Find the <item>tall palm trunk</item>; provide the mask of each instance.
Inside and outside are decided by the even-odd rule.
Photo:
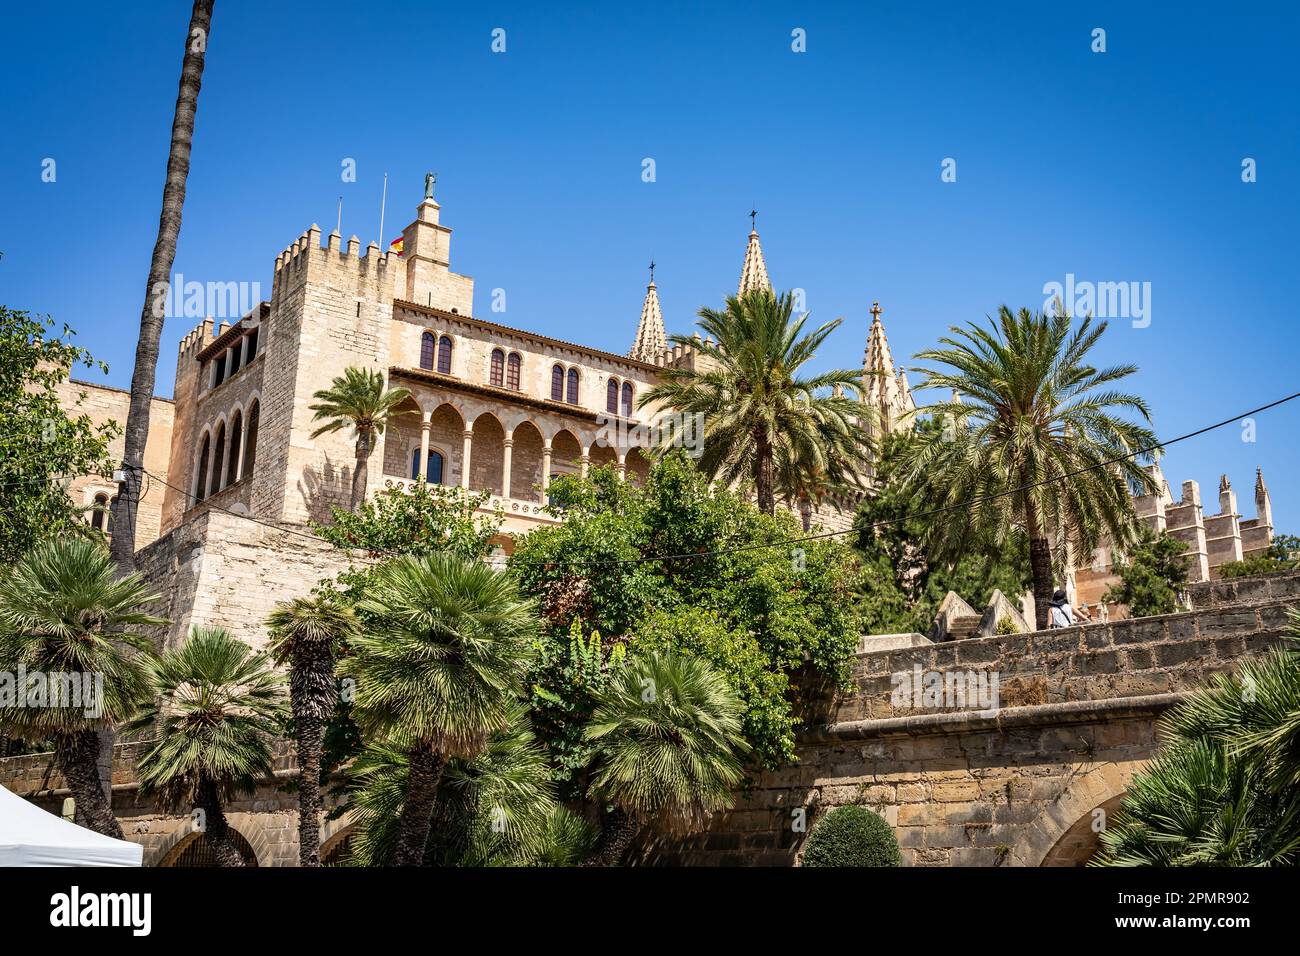
[[[313,715],[295,716],[299,777],[299,819],[300,867],[315,867],[320,865],[319,856],[320,813],[322,806],[320,783],[321,756],[324,731],[324,722]]]
[[[87,827],[99,833],[119,839],[124,839],[123,830],[113,814],[101,782],[98,761],[100,747],[98,734],[93,729],[59,736],[56,743],[55,758],[57,766],[74,798],[78,815]]]
[[[355,456],[356,460],[352,478],[350,510],[355,513],[365,498],[368,479],[368,460],[373,450],[374,435],[372,430],[368,428],[359,428],[355,448]]]
[[[773,468],[773,450],[765,434],[758,432],[755,436],[756,447],[755,476],[758,508],[770,516],[775,515],[775,502]]]
[[[126,477],[112,506],[112,554],[122,574],[134,570],[135,532],[143,465],[167,296],[160,295],[160,290],[168,289],[181,224],[196,110],[215,0],[195,0],[186,37],[178,96],[176,100],[159,226],[151,260],[142,310],[124,439],[123,464]]]
[[[1029,542],[1030,565],[1035,607],[1035,626],[1037,630],[1045,630],[1048,626],[1049,607],[1054,592],[1050,542],[1045,535],[1034,503],[1026,497],[1024,508],[1026,519],[1026,531]]]
[[[799,506],[802,523],[802,528],[805,533],[809,532],[811,527],[811,502],[807,495],[800,496]]]
[[[232,832],[224,813],[215,781],[205,776],[200,778],[196,791],[196,804],[204,813],[204,837],[220,867],[243,867],[245,863],[232,837]]]
[[[581,866],[616,866],[620,864],[638,830],[636,823],[619,809],[615,809],[606,818],[602,827],[599,842],[590,856],[582,862]]]
[[[120,576],[135,571],[135,535],[143,466],[167,296],[160,290],[170,290],[170,279],[182,217],[196,110],[215,0],[195,0],[185,41],[181,78],[174,112],[159,226],[151,259],[142,312],[124,436],[123,464],[124,480],[111,504],[112,537],[109,545]],[[101,784],[107,804],[111,807],[111,758],[115,735],[111,726],[100,733]]]
[[[428,746],[419,746],[409,752],[409,773],[399,825],[398,839],[390,860],[392,866],[420,866],[423,862],[435,798],[445,761],[442,755],[434,753]]]

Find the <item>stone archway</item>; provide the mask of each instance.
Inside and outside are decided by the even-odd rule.
[[[190,831],[177,834],[179,838],[164,854],[156,865],[160,867],[215,867],[217,864],[207,843],[205,833]],[[230,827],[232,839],[246,867],[259,867],[258,855],[247,839],[236,828]]]
[[[1100,834],[1106,823],[1118,809],[1125,793],[1121,793],[1113,797],[1079,817],[1061,836],[1039,864],[1044,867],[1074,867],[1086,865],[1100,848]]]
[[[1052,865],[1080,865],[1095,852],[1095,836],[1090,829],[1094,810],[1101,808],[1109,815],[1127,790],[1132,777],[1142,762],[1135,761],[1127,764],[1106,763],[1074,777],[1069,785],[1050,803],[1044,807],[1012,849],[1010,862],[1014,865],[1029,866]],[[1055,850],[1053,862],[1047,862]]]

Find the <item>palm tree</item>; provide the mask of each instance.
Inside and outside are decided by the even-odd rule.
[[[144,455],[147,439],[165,309],[160,304],[168,299],[159,291],[169,289],[182,216],[198,98],[210,34],[214,0],[195,0],[186,36],[178,94],[175,107],[158,230],[152,255],[141,316],[124,438],[123,462],[125,479],[112,505],[113,529],[111,552],[123,575],[135,569],[135,521],[138,513]]]
[[[793,318],[793,297],[787,293],[778,298],[768,289],[755,289],[740,297],[727,297],[725,310],[700,309],[700,326],[708,336],[703,342],[693,337],[673,336],[672,341],[700,353],[693,367],[663,368],[660,383],[642,395],[638,407],[661,404],[684,414],[701,414],[704,422],[704,447],[699,463],[705,473],[730,485],[751,479],[755,483],[759,508],[771,516],[775,512],[776,465],[784,456],[811,470],[826,470],[863,459],[868,440],[860,422],[866,408],[841,392],[859,393],[861,373],[838,369],[801,377],[800,372],[841,321],[827,322],[805,336],[802,331],[809,316]]]
[[[415,866],[423,861],[439,783],[449,758],[472,759],[487,747],[489,738],[506,727],[525,672],[533,654],[538,621],[533,603],[520,597],[512,578],[479,562],[466,561],[445,553],[397,558],[374,571],[373,585],[357,609],[375,623],[353,641],[353,655],[342,662],[340,673],[357,681],[353,715],[368,742],[384,744],[405,753],[408,767],[399,832],[389,861],[394,865]]]
[[[78,700],[63,680],[49,680],[50,697],[43,706],[27,706],[25,699],[0,708],[0,726],[33,740],[53,739],[56,763],[74,797],[79,815],[92,830],[121,839],[124,834],[113,813],[99,778],[97,732],[131,718],[151,697],[148,664],[154,653],[152,641],[135,629],[168,623],[144,610],[158,598],[136,572],[117,578],[115,564],[103,545],[86,538],[72,537],[49,541],[33,548],[11,571],[0,575],[0,671],[42,673],[48,678],[67,676],[78,680],[83,691]]]
[[[341,644],[356,633],[358,624],[354,612],[333,595],[328,593],[309,598],[299,598],[278,605],[267,621],[271,637],[269,649],[276,663],[290,665],[290,693],[299,767],[299,814],[300,866],[319,866],[320,813],[322,808],[320,782],[322,749],[325,725],[335,711],[337,692],[334,670],[336,654]]]
[[[312,433],[311,438],[350,427],[356,432],[355,454],[356,462],[352,478],[350,510],[355,512],[365,497],[368,477],[368,460],[373,450],[376,437],[384,432],[390,422],[401,415],[410,414],[411,410],[396,410],[398,406],[410,397],[410,391],[404,388],[386,389],[383,376],[379,371],[348,367],[342,376],[334,379],[330,388],[318,391],[314,394],[317,404],[310,405],[314,421],[323,420],[327,422]]]
[[[591,792],[614,807],[604,821],[600,843],[587,865],[617,865],[642,826],[677,833],[704,825],[709,814],[732,805],[732,788],[743,778],[741,754],[749,749],[742,732],[743,705],[729,684],[704,660],[668,652],[635,654],[599,695],[585,734],[598,747]]]
[[[1133,781],[1113,824],[1102,835],[1102,849],[1097,862],[1103,865],[1206,866],[1293,865],[1300,860],[1300,649],[1300,619],[1292,614],[1289,649],[1275,649],[1263,658],[1243,662],[1237,673],[1220,675],[1171,711],[1160,722],[1165,748]]]
[[[857,472],[846,470],[838,465],[839,459],[832,459],[824,469],[787,456],[782,456],[775,469],[775,481],[778,495],[790,505],[799,509],[803,532],[811,531],[811,517],[813,509],[827,499],[837,497],[848,498],[863,490]]]
[[[276,673],[269,659],[222,629],[195,627],[187,640],[151,663],[151,679],[157,698],[131,725],[131,730],[154,730],[159,738],[137,763],[143,792],[157,793],[163,805],[173,809],[192,808],[202,811],[201,829],[220,866],[243,866],[224,813],[223,803],[240,794],[251,794],[259,781],[273,776],[271,744],[285,715],[283,678]]]
[[[1154,481],[1142,466],[1157,448],[1148,406],[1142,398],[1108,387],[1137,371],[1131,363],[1097,369],[1086,358],[1109,324],[1085,318],[1077,326],[1061,308],[1051,315],[1012,311],[1004,305],[988,329],[973,323],[940,339],[941,347],[922,351],[916,358],[948,366],[943,370],[924,369],[923,387],[956,392],[953,398],[917,410],[956,426],[921,431],[907,447],[902,472],[924,509],[951,508],[928,523],[927,542],[937,557],[957,558],[980,540],[1002,542],[1015,532],[1028,538],[1038,629],[1045,628],[1053,589],[1053,537],[1060,552],[1088,553],[1103,532],[1119,548],[1134,541],[1138,526],[1130,493],[1153,493]],[[1138,422],[1119,417],[1116,411],[1136,413]]]

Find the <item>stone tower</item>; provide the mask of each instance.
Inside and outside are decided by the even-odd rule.
[[[628,356],[639,361],[653,364],[658,356],[662,356],[667,347],[667,341],[661,308],[655,283],[653,277],[653,262],[650,281],[648,285],[634,342]]]

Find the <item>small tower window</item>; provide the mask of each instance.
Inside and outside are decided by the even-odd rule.
[[[511,353],[507,362],[507,370],[506,383],[507,387],[513,390],[520,390],[521,384],[521,356],[517,353]]]
[[[611,377],[608,382],[607,387],[607,412],[614,414],[618,414],[618,406],[619,386],[617,378]]]
[[[104,530],[109,502],[106,494],[101,493],[94,496],[90,522],[93,529],[100,530]]]
[[[505,359],[504,352],[500,349],[494,349],[491,354],[490,367],[490,384],[497,387],[502,387],[504,380],[504,369]]]
[[[568,403],[575,405],[579,403],[579,374],[576,368],[570,368],[567,374],[567,390],[566,399]]]
[[[561,365],[556,364],[553,368],[552,374],[551,399],[558,402],[563,400],[564,378],[564,371]]]
[[[442,336],[439,341],[438,346],[438,352],[437,371],[442,374],[451,374],[452,346],[453,348],[452,340],[446,336]]]
[[[622,413],[624,417],[631,418],[633,409],[633,385],[629,382],[625,381],[622,386]]]
[[[245,339],[245,365],[250,364],[257,354],[258,337],[259,331],[255,326]]]
[[[434,364],[435,340],[433,334],[429,332],[423,332],[421,339],[420,368],[427,370],[433,370]]]

